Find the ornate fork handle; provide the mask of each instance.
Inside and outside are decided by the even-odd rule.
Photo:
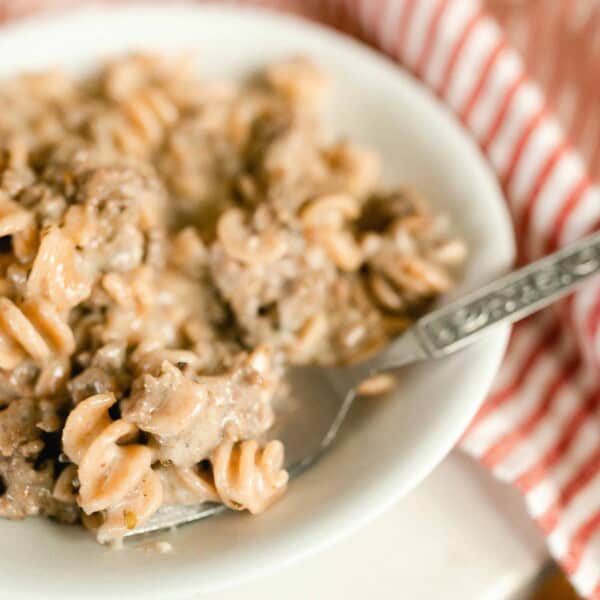
[[[502,322],[515,322],[531,314],[572,291],[575,286],[592,276],[600,273],[600,233],[595,233],[559,251],[510,274],[455,302],[428,314],[417,323],[415,332],[430,356],[444,356],[468,344],[490,327]]]

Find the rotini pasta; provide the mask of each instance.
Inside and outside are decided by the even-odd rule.
[[[75,343],[72,330],[52,304],[43,299],[25,301],[18,305],[8,298],[0,296],[0,368],[7,369],[13,369],[27,357],[31,357],[35,362],[42,363],[52,356],[57,354],[67,356],[71,354],[75,347]]]
[[[226,252],[238,261],[262,265],[281,259],[286,251],[285,242],[277,232],[267,231],[259,235],[249,232],[247,227],[244,223],[244,213],[238,209],[229,209],[221,215],[217,227],[218,237]]]
[[[192,56],[187,53],[183,53],[179,56],[167,58],[161,54],[139,53],[133,53],[128,56],[119,58],[106,64],[100,82],[103,94],[111,101],[119,102],[129,97],[137,91],[152,84],[157,85],[171,95],[174,87],[178,90],[180,86],[188,85],[193,88],[197,87],[199,82],[195,76]]]
[[[277,441],[271,441],[264,448],[260,448],[255,439],[235,444],[228,442],[224,442],[215,449],[211,459],[215,484],[216,489],[222,501],[228,506],[237,510],[247,510],[254,514],[261,513],[284,492],[288,481],[288,473],[282,469],[284,458],[283,444]]]
[[[32,216],[29,212],[25,210],[17,203],[5,196],[0,194],[0,237],[12,235],[22,232],[28,228],[32,221]]]
[[[76,252],[75,244],[57,228],[53,227],[42,233],[41,241],[27,280],[26,296],[30,298],[43,298],[66,311],[85,300],[91,293],[91,279],[84,274],[80,258]]]
[[[223,441],[213,452],[206,466],[180,467],[168,466],[159,468],[165,495],[165,504],[194,504],[204,502],[221,502],[236,510],[247,510],[255,515],[262,512],[285,492],[289,474],[283,469],[284,455],[283,445],[277,441],[273,441],[262,447],[254,440],[237,443]]]
[[[137,91],[132,95],[121,102],[114,114],[110,114],[98,121],[95,131],[99,144],[106,144],[118,151],[128,155],[141,156],[153,151],[165,136],[166,132],[178,119],[178,109],[161,89],[155,88],[145,88]]]
[[[288,364],[347,364],[369,356],[414,321],[435,297],[451,287],[467,252],[464,243],[453,236],[449,222],[429,209],[425,200],[410,188],[379,190],[380,161],[376,154],[349,141],[329,142],[321,133],[318,109],[327,89],[327,77],[303,57],[275,64],[239,83],[199,81],[191,58],[136,54],[111,61],[88,77],[77,79],[55,71],[21,75],[0,85],[0,517],[47,515],[66,522],[82,521],[103,542],[115,541],[145,521],[163,505],[220,502],[233,509],[261,513],[286,491],[283,443],[268,440],[277,401],[301,412],[303,404],[292,396],[285,375]],[[364,382],[359,393],[380,396],[396,383],[388,374]]]
[[[77,466],[73,464],[70,464],[63,470],[56,480],[52,493],[53,497],[61,501],[66,502],[74,503],[76,500],[75,483],[77,479]]]
[[[137,132],[146,147],[157,144],[164,135],[165,129],[177,121],[178,117],[178,110],[165,93],[158,88],[151,88],[138,92],[123,103],[121,109],[133,132]]]
[[[211,469],[203,469],[201,465],[195,465],[191,467],[178,467],[170,465],[158,467],[158,472],[162,481],[165,505],[181,504],[186,505],[207,502],[217,502],[221,499],[214,485]]]
[[[97,531],[98,540],[102,542],[120,538],[127,531],[142,523],[158,509],[162,502],[162,488],[159,477],[152,468],[153,454],[149,448],[140,444],[131,443],[136,437],[137,427],[121,419],[113,421],[108,414],[109,409],[117,400],[111,394],[101,394],[81,401],[68,417],[63,434],[63,445],[65,453],[77,467],[79,486],[78,503],[87,515],[102,512],[103,520]]]
[[[357,270],[362,263],[364,258],[362,250],[352,234],[347,228],[348,223],[357,218],[360,212],[360,205],[355,198],[347,194],[338,194],[319,197],[309,202],[300,212],[299,217],[308,238],[321,245],[329,257],[340,270],[352,272]]]
[[[324,95],[327,91],[328,83],[326,76],[307,59],[299,57],[282,64],[275,64],[265,69],[265,78],[275,91],[280,94],[296,108],[303,111],[314,111],[322,103]]]

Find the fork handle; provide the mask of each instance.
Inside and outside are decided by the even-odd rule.
[[[571,292],[579,284],[591,277],[600,273],[600,231],[581,239],[566,247],[505,276],[421,318],[412,328],[429,356],[438,357],[447,355],[471,343],[490,328],[500,323],[513,323],[545,307]]]

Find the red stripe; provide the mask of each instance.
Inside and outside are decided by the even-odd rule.
[[[575,340],[580,350],[582,358],[585,360],[585,355],[582,351],[582,347],[579,341],[579,335],[578,333],[579,327],[576,321],[575,308],[576,292],[570,292],[563,300],[558,302],[555,311],[563,326],[563,331],[573,339]]]
[[[582,362],[578,353],[568,358],[555,378],[551,380],[543,395],[540,403],[530,415],[512,431],[505,435],[488,449],[481,459],[481,463],[488,468],[493,469],[503,460],[525,439],[532,433],[550,410],[556,397],[561,390],[571,379],[580,367]]]
[[[561,237],[565,226],[569,218],[577,206],[584,195],[591,185],[589,177],[585,174],[579,182],[575,186],[570,194],[564,202],[552,226],[546,247],[546,252],[551,252],[555,250],[559,247]]]
[[[572,537],[569,543],[569,547],[565,558],[561,560],[561,564],[568,575],[572,576],[580,565],[583,554],[590,539],[596,532],[600,526],[600,510],[597,511],[579,527]]]
[[[347,0],[344,2],[345,10],[345,14],[348,30],[353,37],[359,38],[361,34],[362,26],[360,20],[356,17],[356,13],[355,0]]]
[[[568,132],[572,140],[579,145],[582,143],[585,132],[589,129],[591,113],[596,110],[597,104],[597,98],[595,95],[591,98],[585,93],[579,95],[579,102],[575,102],[575,118],[571,125],[569,132]]]
[[[362,37],[363,29],[361,20],[358,17],[358,10],[359,0],[345,0],[345,4],[347,9],[347,17],[348,21],[351,25],[353,35],[360,38]]]
[[[333,2],[330,0],[326,0],[327,16],[328,23],[336,29],[343,30],[343,5],[338,2]]]
[[[555,52],[554,57],[556,60],[553,66],[551,80],[546,88],[549,100],[557,97],[558,91],[563,81],[563,77],[567,66],[567,53],[563,51]],[[569,0],[564,0],[561,5],[561,10],[556,21],[559,28],[564,28],[564,25],[570,21],[570,17],[569,13],[573,11],[574,7],[574,2],[569,2]],[[556,45],[557,50],[561,49],[559,44]]]
[[[539,10],[532,12],[528,21],[528,41],[526,55],[526,62],[529,70],[537,75],[537,68],[539,64],[539,58],[544,50],[542,33],[543,31],[544,17],[548,17],[551,9],[547,8],[546,10]]]
[[[538,519],[538,523],[547,535],[555,528],[562,511],[566,509],[568,506],[581,490],[585,488],[588,483],[593,480],[600,469],[600,445],[597,445],[591,454],[567,483],[560,492],[559,496],[552,506]]]
[[[361,25],[360,21],[356,17],[356,0],[341,0],[342,4],[345,9],[345,17],[347,29],[350,35],[356,38],[359,38],[361,33]]]
[[[536,63],[534,67],[538,80],[544,88],[548,84],[549,70],[543,71],[542,65],[544,61],[552,60],[554,65],[556,61],[556,55],[559,50],[555,36],[554,27],[556,20],[556,6],[560,10],[559,3],[553,3],[546,11],[542,11],[545,18],[543,32],[536,57]]]
[[[515,171],[527,146],[529,140],[532,135],[537,129],[543,119],[546,115],[546,107],[543,106],[532,115],[520,136],[513,150],[509,164],[502,178],[506,186],[508,186],[513,178]]]
[[[484,152],[488,151],[506,118],[510,106],[516,94],[527,81],[527,77],[525,73],[522,73],[511,85],[507,90],[502,100],[498,111],[485,139],[482,141],[481,146]]]
[[[586,323],[586,329],[587,333],[591,340],[594,340],[597,332],[600,325],[600,294],[599,293],[596,301],[587,316]]]
[[[375,38],[374,42],[380,46],[382,45],[381,28],[383,22],[383,18],[387,15],[388,11],[389,0],[384,0],[375,4],[377,10],[374,10],[372,16],[372,20],[370,24],[370,31],[371,35]]]
[[[600,159],[600,135],[597,131],[596,139],[596,143],[595,143],[591,157],[588,163],[588,166],[592,173],[597,177],[598,163]],[[596,128],[600,130],[600,125]]]
[[[557,525],[561,510],[559,503],[554,503],[544,514],[540,516],[535,519],[538,525],[542,531],[546,536],[550,535]]]
[[[484,16],[485,14],[483,10],[480,10],[473,14],[469,21],[466,24],[465,28],[458,39],[453,49],[449,59],[445,67],[441,82],[438,87],[438,93],[442,98],[446,95],[448,87],[450,83],[457,63],[461,53],[469,38],[474,29]]]
[[[502,37],[495,46],[484,64],[478,80],[460,116],[461,120],[466,123],[468,120],[472,111],[476,105],[482,93],[486,83],[494,65],[503,52],[507,47],[506,40]]]
[[[580,142],[580,138],[585,128],[591,108],[597,106],[596,94],[591,83],[594,83],[589,77],[581,83],[579,97],[581,101],[577,107],[576,117],[570,131],[573,138]],[[585,24],[583,31],[578,32],[577,41],[579,46],[578,59],[578,66],[579,72],[587,75],[590,71],[590,67],[595,57],[591,50],[591,42],[597,34],[598,11],[595,10]]]
[[[365,12],[363,6],[363,0],[354,0],[353,6],[354,16],[357,23],[357,28],[359,32],[360,39],[365,43],[369,43],[370,41],[369,32],[368,28],[369,24],[366,18],[364,18]],[[379,4],[384,4],[383,0]]]
[[[572,335],[576,335],[578,328],[575,318],[575,312],[574,308],[576,295],[573,291],[557,304],[556,312],[563,325],[563,330],[567,330]]]
[[[556,166],[566,151],[569,147],[568,142],[562,141],[551,153],[546,160],[536,179],[525,204],[524,210],[518,228],[517,239],[525,241],[528,236],[528,232],[532,215],[540,195],[547,181],[552,174]]]
[[[417,76],[421,77],[426,68],[432,52],[437,35],[439,24],[449,4],[449,0],[440,0],[429,24],[425,39],[425,42],[416,66],[415,69]]]
[[[405,46],[408,32],[417,3],[416,0],[405,0],[405,5],[403,13],[401,15],[394,54],[399,61],[404,62],[404,58]]]
[[[337,1],[338,11],[338,17],[340,25],[339,28],[343,31],[352,34],[352,23],[350,17],[348,4],[343,0]]]
[[[571,417],[561,432],[560,436],[556,442],[537,463],[524,472],[515,480],[515,484],[524,495],[529,492],[546,478],[549,472],[568,452],[572,444],[577,437],[582,427],[596,410],[600,402],[600,393],[594,392],[576,411]]]
[[[533,19],[530,10],[528,15],[523,18],[527,28],[527,39],[525,47],[523,51],[525,61],[530,69],[534,61],[535,50],[540,41],[539,38],[539,33],[540,19]]]
[[[489,396],[485,403],[478,412],[470,425],[469,429],[473,429],[478,424],[508,401],[518,390],[523,385],[530,373],[544,354],[550,350],[559,342],[561,331],[560,323],[556,321],[552,325],[536,344],[524,359],[521,366],[514,379],[511,383],[497,392]]]
[[[588,224],[584,230],[583,235],[582,233],[583,236],[588,235],[597,231],[600,230],[600,218],[596,218],[596,219]]]
[[[569,314],[573,307],[574,303],[574,294],[569,294],[564,300],[563,302],[565,313]]]

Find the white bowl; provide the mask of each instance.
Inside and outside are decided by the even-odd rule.
[[[334,448],[311,470],[292,483],[285,499],[260,518],[230,513],[165,535],[176,549],[169,555],[150,554],[130,546],[119,552],[97,545],[88,533],[77,527],[61,526],[42,519],[0,523],[0,578],[3,598],[43,598],[179,598],[228,586],[269,572],[329,545],[373,518],[423,479],[453,446],[486,395],[505,349],[509,328],[499,327],[482,342],[451,358],[404,370],[400,388],[393,398],[360,402]],[[91,8],[36,18],[0,29],[0,77],[25,69],[58,64],[79,69],[93,66],[100,57],[136,48],[199,49],[201,71],[206,76],[235,77],[271,61],[299,53],[311,56],[332,75],[335,95],[326,122],[354,139],[370,144],[384,154],[388,181],[410,181],[454,217],[470,245],[470,260],[459,293],[474,287],[510,268],[514,247],[512,231],[496,181],[477,148],[448,111],[407,74],[372,51],[341,35],[290,17],[236,8],[164,5],[158,6]]]

